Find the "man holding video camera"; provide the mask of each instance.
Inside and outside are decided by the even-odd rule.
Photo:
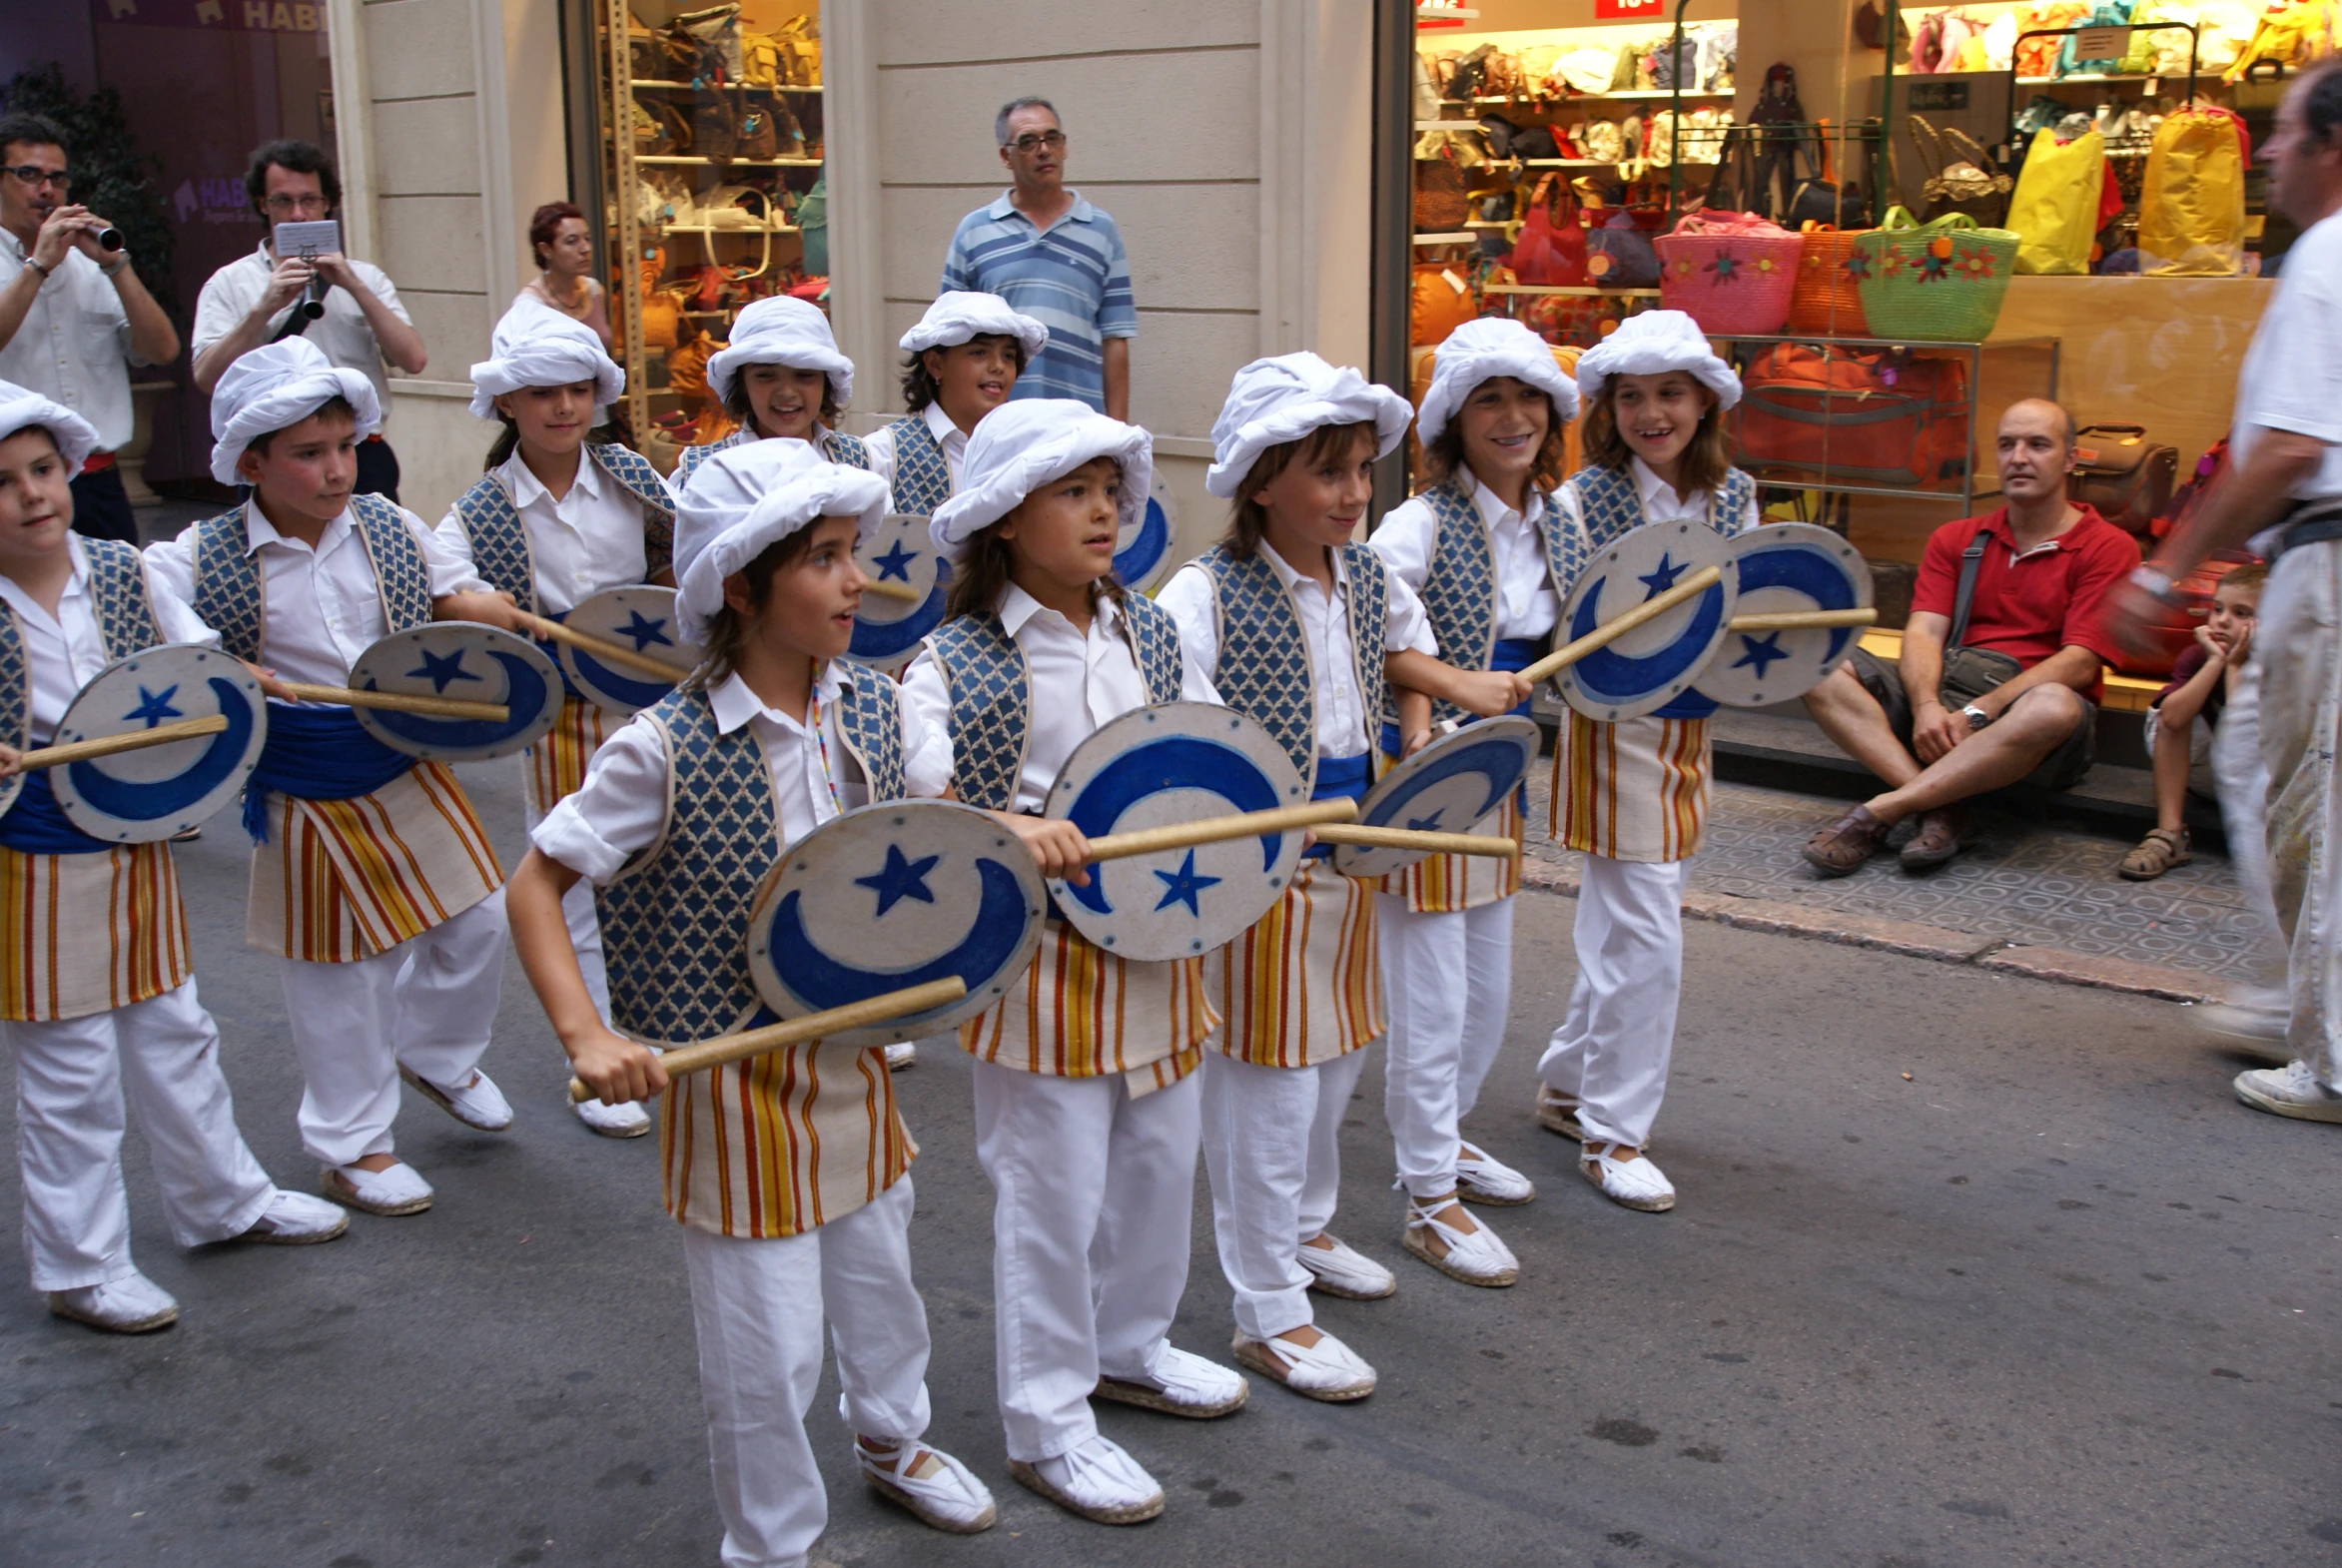
[[[215,272],[199,297],[193,333],[193,375],[197,388],[209,394],[230,365],[247,353],[296,334],[306,335],[334,365],[369,377],[387,413],[390,402],[384,365],[418,376],[426,364],[424,346],[387,276],[380,269],[342,254],[339,235],[308,227],[335,221],[341,192],[337,175],[323,151],[309,142],[279,139],[255,151],[245,177],[248,196],[270,229],[255,253]],[[357,491],[397,498],[398,464],[388,442],[378,433],[359,445]]]
[[[141,282],[118,232],[102,217],[72,200],[75,181],[59,127],[39,116],[20,112],[0,117],[0,378],[61,403],[92,423],[100,444],[71,479],[76,532],[136,543],[136,520],[113,454],[132,438],[134,422],[129,365],[169,365],[179,354],[179,339],[168,317]]]

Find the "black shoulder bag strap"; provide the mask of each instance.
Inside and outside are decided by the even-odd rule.
[[[1953,612],[1946,653],[1946,664],[1961,650],[1969,620],[1971,605],[1980,563],[1990,539],[1989,531],[1980,527],[1963,551],[1956,585]]]

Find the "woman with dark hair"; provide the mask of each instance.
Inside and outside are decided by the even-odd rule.
[[[593,273],[594,259],[590,233],[582,211],[569,201],[542,204],[531,217],[527,238],[540,276],[522,287],[515,299],[532,299],[591,329],[607,350],[615,348],[614,332],[607,315],[606,290]]]
[[[783,295],[752,302],[734,320],[727,345],[707,360],[706,375],[709,391],[740,427],[717,441],[684,447],[667,484],[679,499],[698,465],[716,453],[761,438],[792,438],[809,441],[828,462],[867,470],[874,466],[863,442],[835,427],[851,394],[855,368],[837,347],[827,316],[810,303]]]

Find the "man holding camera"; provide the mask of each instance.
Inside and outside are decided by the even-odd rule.
[[[247,353],[291,336],[306,335],[336,367],[358,371],[372,382],[387,416],[390,401],[384,364],[413,376],[425,369],[425,349],[389,278],[375,266],[348,257],[339,250],[311,251],[278,243],[280,226],[319,223],[336,218],[341,193],[337,175],[323,151],[312,143],[281,139],[256,149],[246,175],[246,192],[270,230],[254,254],[220,269],[206,284],[198,301],[193,336],[196,387],[209,394],[229,366]],[[360,443],[356,491],[397,499],[398,466],[394,454],[379,432]]]
[[[100,445],[71,480],[76,531],[137,543],[134,514],[116,463],[115,450],[130,440],[134,425],[129,365],[169,365],[179,354],[179,339],[167,316],[141,282],[119,237],[105,219],[70,201],[72,181],[61,130],[38,115],[19,113],[0,117],[0,378],[51,398],[85,417],[97,429]]]

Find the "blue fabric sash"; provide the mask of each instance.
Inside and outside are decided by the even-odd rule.
[[[1491,654],[1490,669],[1499,672],[1516,672],[1526,668],[1543,654],[1542,638],[1506,638],[1496,640]],[[1510,711],[1510,716],[1531,717],[1531,701],[1526,700]]]
[[[1311,796],[1312,801],[1340,798],[1362,800],[1370,784],[1370,754],[1361,753],[1349,758],[1318,758],[1316,779]],[[1318,843],[1305,852],[1305,858],[1317,859],[1331,856],[1332,846]]]
[[[61,810],[46,769],[35,769],[23,774],[23,786],[15,802],[0,819],[0,845],[24,854],[61,855],[103,852],[118,846],[83,833]]]
[[[365,730],[352,710],[339,707],[306,707],[272,702],[269,707],[269,733],[259,761],[244,793],[243,824],[256,845],[267,843],[267,795],[273,791],[311,800],[344,800],[371,794],[412,769],[418,760],[386,746]]]

